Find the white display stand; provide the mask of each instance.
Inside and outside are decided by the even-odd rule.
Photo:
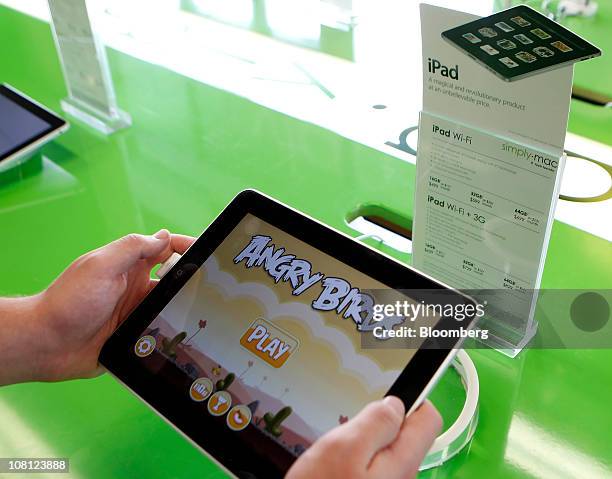
[[[86,0],[49,0],[52,28],[55,42],[60,59],[68,93],[68,97],[61,102],[63,110],[70,115],[105,134],[110,134],[131,124],[131,117],[117,107],[116,100],[104,47],[98,40],[93,31],[88,13]]]
[[[478,419],[479,381],[476,367],[467,353],[463,350],[459,350],[452,364],[460,376],[466,392],[466,399],[461,411],[455,422],[444,431],[441,435],[437,437],[418,470],[423,471],[440,465],[457,454],[469,443],[477,427]]]

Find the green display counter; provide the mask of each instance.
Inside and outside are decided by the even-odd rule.
[[[120,106],[132,115],[133,126],[107,138],[75,123],[67,134],[45,148],[44,158],[0,179],[0,256],[2,260],[0,295],[23,295],[41,291],[77,256],[129,232],[153,232],[162,227],[196,236],[241,189],[257,188],[351,235],[357,235],[346,223],[347,216],[362,205],[376,205],[405,214],[410,221],[415,166],[317,127],[111,49],[109,57]],[[481,385],[479,426],[469,448],[443,466],[422,475],[434,478],[604,477],[612,475],[611,431],[612,350],[524,350],[515,360],[483,348],[469,352],[479,371]],[[0,457],[69,457],[71,478],[225,478],[225,473],[112,378],[107,375],[96,379],[53,384],[24,384],[0,388]],[[48,24],[0,6],[0,82],[9,82],[57,111],[66,92]],[[543,279],[543,288],[610,288],[612,261],[609,242],[555,221]],[[611,144],[611,124],[603,125],[596,106],[574,103],[570,129]],[[433,394],[448,420],[460,405],[461,387],[456,378],[448,376]],[[386,249],[389,253],[408,263],[411,257]]]

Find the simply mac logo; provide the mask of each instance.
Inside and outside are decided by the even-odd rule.
[[[450,78],[458,81],[459,71],[459,66],[457,65],[451,67],[444,65],[437,59],[428,58],[428,71],[433,74],[439,74],[444,77]]]
[[[504,143],[501,146],[502,150],[511,154],[518,158],[521,158],[532,162],[532,164],[543,166],[553,169],[556,169],[558,166],[558,160],[554,159],[541,155],[537,153],[530,152],[527,148],[521,147]]]

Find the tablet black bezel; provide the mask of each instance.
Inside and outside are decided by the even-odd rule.
[[[558,23],[548,18],[536,10],[526,5],[519,5],[447,30],[441,33],[441,37],[505,81],[512,81],[602,55],[597,47]],[[476,32],[479,28],[492,26],[499,22],[505,22],[516,28],[513,32],[501,32],[497,27],[498,36],[493,40],[488,40],[494,43],[501,39],[522,33],[527,33],[532,37],[531,30],[542,26],[556,35],[546,40],[536,39],[533,45],[525,46],[514,40],[518,44],[516,50],[508,51],[497,47],[501,53],[492,57],[479,48],[486,39],[477,44],[472,44],[461,38],[463,34]],[[511,56],[515,53],[522,50],[530,51],[537,46],[542,46],[538,43],[544,43],[556,53],[554,57],[545,58],[537,57],[537,63],[527,64],[517,60],[519,67],[512,69],[504,68],[498,59],[504,56]],[[575,46],[574,51],[562,54],[549,45],[555,38]],[[510,17],[521,16],[531,21],[532,25],[527,27],[519,27],[511,22]]]
[[[12,88],[5,84],[0,84],[0,95],[4,96],[18,105],[22,108],[38,117],[50,126],[40,133],[32,136],[23,142],[17,145],[4,154],[0,154],[0,162],[4,161],[16,153],[57,130],[61,129],[68,124],[65,120],[35,103]]]
[[[181,385],[181,394],[170,393],[166,383],[161,383],[159,377],[144,366],[133,353],[133,347],[139,336],[248,212],[273,225],[393,289],[449,290],[444,286],[397,262],[253,190],[247,190],[240,193],[223,211],[132,313],[105,345],[100,356],[100,361],[109,371],[186,435],[236,475],[267,478],[282,477],[295,459],[293,455],[261,433],[261,441],[252,442],[246,441],[245,432],[258,429],[253,426],[237,433],[228,429],[223,418],[216,418],[206,412],[205,403],[194,403],[187,394],[190,380]],[[403,372],[388,392],[402,398],[408,411],[450,353],[449,349],[438,349],[424,345],[409,361]],[[456,329],[460,323],[451,318],[444,318],[437,324],[435,328]],[[467,297],[456,292],[458,303],[475,304]],[[203,433],[201,429],[215,430],[214,434]],[[468,327],[471,320],[464,320],[462,326]]]

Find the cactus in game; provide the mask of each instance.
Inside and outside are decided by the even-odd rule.
[[[162,341],[162,346],[161,350],[164,354],[173,359],[176,359],[177,354],[176,353],[176,347],[184,340],[187,335],[187,332],[181,332],[174,337],[170,340],[164,338]]]
[[[217,391],[226,390],[231,384],[234,380],[235,379],[235,375],[234,373],[230,373],[223,379],[221,379],[217,381],[215,386]]]
[[[263,419],[265,423],[264,429],[271,434],[276,437],[278,437],[282,434],[282,430],[280,428],[281,423],[292,413],[292,407],[286,406],[281,409],[274,415],[269,412],[264,415]]]

